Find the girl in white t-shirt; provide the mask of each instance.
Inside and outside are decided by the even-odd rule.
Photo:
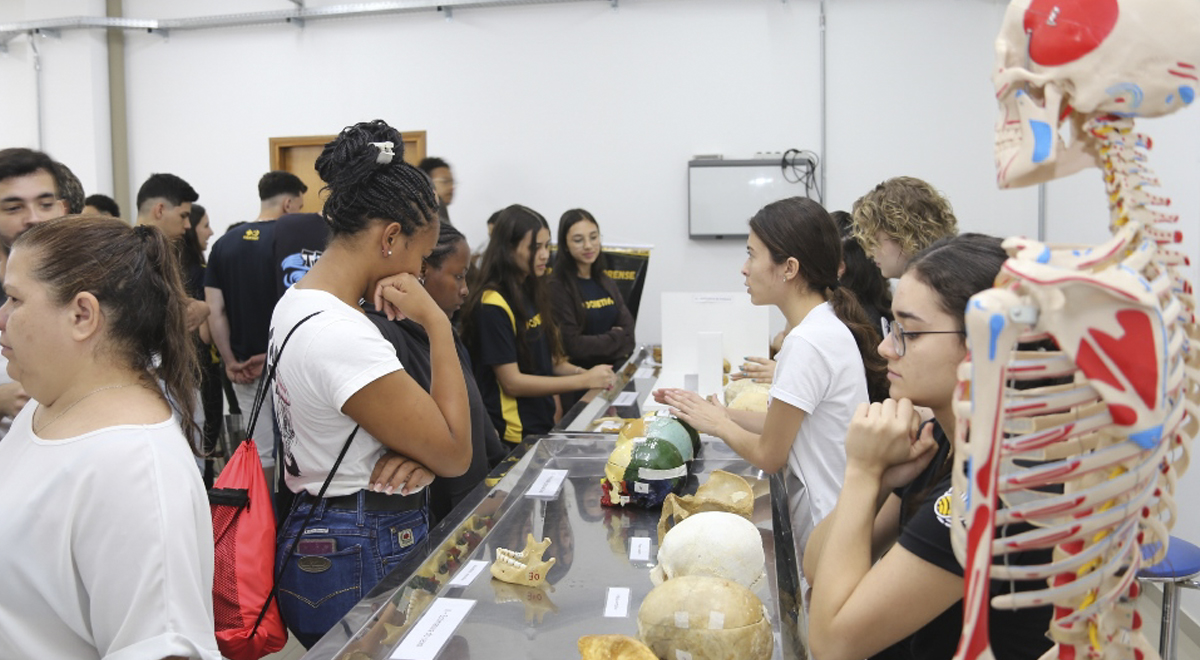
[[[33,399],[18,413],[0,444],[0,497],[6,504],[0,523],[0,564],[0,658],[220,658],[214,633],[212,523],[205,491],[188,442],[199,437],[193,414],[196,391],[196,355],[185,321],[187,300],[171,245],[158,229],[98,216],[73,216],[36,225],[14,242],[3,284],[9,300],[0,308],[0,353],[8,360],[7,373],[22,384]]]
[[[277,553],[279,604],[286,623],[302,644],[310,647],[422,540],[428,532],[428,504],[422,489],[436,476],[458,477],[470,466],[472,451],[468,395],[449,319],[417,279],[438,238],[438,203],[427,175],[404,162],[402,135],[379,120],[350,126],[324,148],[315,165],[329,192],[323,211],[331,227],[330,243],[309,272],[282,296],[273,313],[267,363],[278,363],[272,391],[283,449],[281,459],[286,485],[297,497],[284,525]],[[427,391],[403,370],[395,351],[359,306],[364,298],[392,317],[403,315],[422,325],[429,337],[431,384]],[[331,471],[335,475],[322,499],[317,496]],[[348,450],[335,472],[335,461],[352,434]]]
[[[748,257],[741,271],[753,304],[775,306],[783,313],[791,329],[780,350],[767,414],[727,410],[713,395],[706,399],[695,393],[676,389],[656,390],[655,399],[674,408],[679,417],[700,431],[720,438],[754,466],[769,473],[788,468],[793,533],[799,550],[814,526],[835,505],[845,466],[844,436],[857,405],[867,402],[869,390],[886,397],[886,368],[875,347],[880,339],[851,292],[837,284],[841,247],[839,231],[826,211],[811,199],[795,197],[764,206],[751,220],[747,247]]]

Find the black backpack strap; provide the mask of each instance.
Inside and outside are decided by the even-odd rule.
[[[249,425],[245,432],[245,439],[251,439],[256,422],[269,390],[270,383],[274,380],[281,355],[288,342],[296,330],[307,321],[320,314],[322,310],[318,310],[301,319],[288,333],[281,344],[274,361],[270,366],[266,377],[260,380],[255,396],[250,413]]]
[[[275,573],[271,591],[258,616],[250,635],[254,635],[262,621],[272,601],[277,595],[279,581],[282,575],[282,570],[294,556],[300,539],[298,535],[296,542],[292,544],[284,561],[280,563]],[[348,450],[360,426],[356,425],[350,433],[332,467],[317,496],[318,501],[323,498]],[[300,535],[302,535],[316,509],[316,505],[312,506],[300,528]]]

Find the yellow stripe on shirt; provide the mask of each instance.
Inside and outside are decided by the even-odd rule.
[[[523,438],[523,426],[520,417],[516,398],[507,393],[497,377],[497,385],[500,395],[502,415],[505,422],[505,432],[502,440],[514,444],[519,444]],[[481,297],[481,303],[500,307],[509,318],[515,341],[516,335],[516,327],[515,316],[507,302],[501,294],[493,290],[486,290]]]

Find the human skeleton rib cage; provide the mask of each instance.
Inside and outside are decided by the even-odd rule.
[[[1189,262],[1174,246],[1183,239],[1163,210],[1170,201],[1147,190],[1159,185],[1146,163],[1150,140],[1134,131],[1134,118],[1164,116],[1193,102],[1200,74],[1200,3],[1195,0],[1016,0],[1009,5],[997,43],[996,95],[1002,111],[996,129],[996,166],[1000,187],[1032,185],[1096,166],[1102,170],[1109,200],[1111,240],[1093,248],[1050,246],[1019,237],[1004,242],[1010,257],[992,289],[974,296],[967,311],[968,359],[959,367],[951,532],[955,552],[965,569],[964,628],[956,659],[992,659],[988,636],[989,581],[1044,581],[1046,588],[996,595],[991,604],[1000,609],[1054,604],[1050,635],[1055,645],[1043,658],[1155,658],[1134,609],[1137,570],[1162,558],[1175,517],[1174,481],[1187,468],[1189,444],[1200,426],[1200,343],[1191,284],[1178,270]],[[1054,547],[1052,563],[1038,566],[1006,565],[1008,553]],[[1023,351],[1017,343],[1052,338],[1058,351]],[[1016,521],[1031,523],[1030,531],[1003,537],[996,530]],[[1039,385],[1050,377],[1070,381],[1065,385]],[[1142,547],[1158,549],[1143,559]]]

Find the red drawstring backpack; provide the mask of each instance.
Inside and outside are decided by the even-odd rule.
[[[256,445],[252,438],[253,427],[275,375],[279,355],[295,330],[319,311],[302,319],[286,336],[266,377],[262,381],[256,395],[245,440],[241,442],[209,492],[215,546],[213,600],[216,635],[219,649],[229,660],[255,660],[282,649],[287,641],[287,632],[275,599],[276,522],[268,486]]]

